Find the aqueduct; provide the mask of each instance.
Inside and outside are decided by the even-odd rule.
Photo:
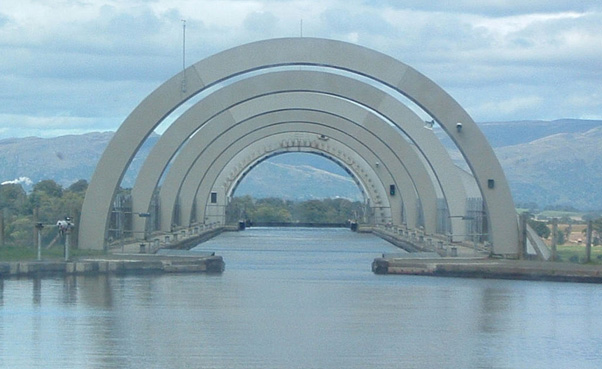
[[[173,225],[185,227],[208,222],[224,224],[225,206],[240,180],[256,163],[279,153],[298,151],[317,153],[337,162],[352,174],[372,210],[372,223],[391,223],[430,234],[441,234],[460,239],[465,232],[463,219],[467,212],[466,172],[454,164],[448,152],[416,111],[417,107],[443,130],[462,154],[478,188],[486,219],[488,240],[494,254],[513,256],[519,254],[519,231],[514,205],[504,173],[488,142],[466,111],[435,83],[407,65],[379,52],[345,42],[310,38],[289,38],[255,42],[224,51],[194,64],[161,85],[140,103],[122,124],[99,161],[86,194],[80,224],[80,248],[106,249],[114,199],[129,165],[148,136],[165,120],[173,119],[144,162],[131,193],[133,213],[148,213],[153,202],[158,202],[158,231],[169,232]],[[144,232],[148,219],[133,217],[133,232]],[[178,108],[187,109],[178,116],[173,116]]]

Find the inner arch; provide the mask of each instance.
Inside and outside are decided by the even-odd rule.
[[[239,178],[237,178],[226,197],[231,198],[248,195],[254,198],[277,197],[295,201],[301,201],[313,199],[338,198],[343,198],[353,201],[365,202],[367,198],[365,192],[355,174],[337,159],[325,153],[313,152],[275,152],[260,159],[245,169]],[[335,190],[329,190],[316,195],[315,191],[309,191],[307,187],[301,188],[290,186],[290,180],[279,177],[280,171],[273,179],[277,185],[285,190],[280,193],[266,193],[253,191],[254,187],[261,186],[261,182],[252,184],[249,182],[258,182],[259,171],[266,170],[272,172],[268,167],[269,165],[291,167],[310,167],[316,170],[325,172],[328,177],[332,176],[342,187]],[[306,181],[302,181],[302,186],[307,185]]]

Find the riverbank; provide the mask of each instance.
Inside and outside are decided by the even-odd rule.
[[[377,274],[420,275],[450,277],[532,280],[589,283],[602,283],[602,266],[596,265],[541,261],[496,259],[482,258],[418,258],[384,257],[374,259],[372,266],[372,271]]]

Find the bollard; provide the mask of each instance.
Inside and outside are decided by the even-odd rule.
[[[139,246],[140,248],[139,253],[141,254],[145,254],[146,252],[146,245],[143,243],[142,242]]]
[[[457,251],[457,247],[451,247],[451,256],[453,257],[457,257],[458,255]]]

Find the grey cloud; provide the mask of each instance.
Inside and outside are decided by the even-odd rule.
[[[9,17],[1,13],[0,14],[0,28],[5,26],[9,21],[10,20]]]
[[[493,1],[471,0],[443,1],[431,1],[411,0],[407,1],[387,0],[367,0],[362,2],[367,6],[380,7],[385,6],[398,9],[409,9],[430,12],[442,12],[472,14],[476,14],[488,16],[508,16],[537,13],[566,12],[570,11],[583,12],[593,9],[600,9],[599,1],[587,0],[577,0],[573,1],[559,0],[537,0]]]
[[[244,21],[244,28],[249,31],[253,32],[262,33],[266,33],[270,34],[274,31],[278,23],[278,18],[269,12],[255,12],[248,14]]]
[[[321,19],[330,30],[336,33],[365,32],[378,35],[393,31],[393,27],[379,14],[374,12],[352,12],[346,8],[331,8],[321,14]]]

